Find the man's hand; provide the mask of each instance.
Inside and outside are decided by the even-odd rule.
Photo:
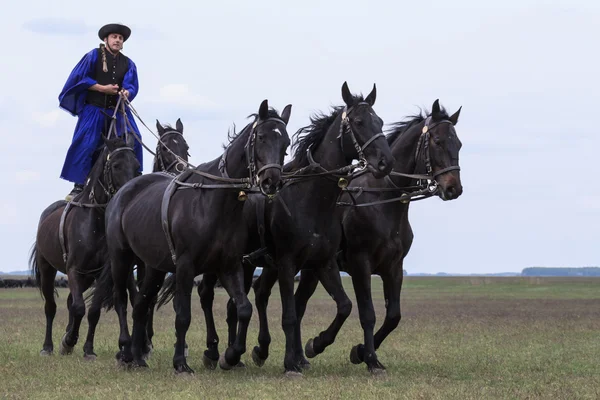
[[[120,93],[127,99],[128,99],[129,95],[129,91],[125,89],[122,89]]]
[[[114,95],[118,94],[119,87],[115,84],[109,84],[103,86],[104,90],[103,88],[105,94]]]

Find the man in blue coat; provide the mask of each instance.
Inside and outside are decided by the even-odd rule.
[[[66,198],[67,202],[81,192],[90,171],[97,156],[97,151],[103,146],[102,135],[107,135],[119,96],[119,94],[131,101],[136,97],[139,88],[136,64],[121,52],[124,43],[129,37],[132,31],[122,24],[107,24],[99,30],[98,36],[104,43],[84,55],[72,71],[59,96],[60,107],[78,118],[71,145],[68,150],[60,177],[75,184],[73,189]],[[125,131],[122,113],[117,113],[116,134],[121,137]],[[143,157],[141,144],[136,140],[134,149],[140,165],[139,173],[142,172]],[[126,117],[137,136],[142,138],[130,111],[126,106]]]

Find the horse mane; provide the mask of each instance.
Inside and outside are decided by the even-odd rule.
[[[420,123],[424,121],[427,117],[431,116],[431,113],[425,109],[425,114],[421,108],[418,113],[407,117],[402,121],[391,124],[391,128],[387,131],[389,132],[386,136],[389,145],[392,145],[400,136],[411,128],[415,125]],[[443,121],[443,119],[447,119],[450,117],[445,109],[442,106],[439,115]]]
[[[250,127],[254,122],[258,120],[259,117],[257,113],[252,113],[245,118],[253,118],[252,122],[248,123],[240,132],[236,132],[236,127],[234,122],[233,127],[228,130],[227,139],[228,137],[228,143],[223,145],[223,148],[226,149],[230,145]],[[277,118],[281,119],[281,117],[276,109],[270,107],[268,111],[268,118]]]
[[[333,106],[329,114],[318,112],[314,114],[310,117],[311,124],[301,128],[293,135],[294,143],[291,147],[296,148],[293,159],[290,163],[290,168],[295,168],[308,163],[307,153],[307,149],[311,148],[316,149],[322,141],[331,126],[343,110],[345,106]],[[362,95],[353,96],[354,104],[365,101]],[[303,133],[305,135],[300,137]]]

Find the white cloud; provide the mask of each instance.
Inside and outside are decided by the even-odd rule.
[[[206,97],[193,93],[187,84],[169,84],[160,88],[159,93],[159,98],[153,101],[154,102],[175,104],[182,106],[190,106],[205,109],[216,109],[218,105]]]
[[[56,109],[48,112],[37,112],[33,113],[32,117],[33,121],[40,125],[42,127],[47,128],[54,127],[57,123],[59,119],[64,112],[60,109]]]

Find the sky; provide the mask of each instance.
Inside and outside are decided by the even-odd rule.
[[[342,104],[341,87],[345,80],[353,93],[368,94],[377,83],[375,110],[387,125],[401,120],[438,100],[451,114],[463,106],[456,131],[463,144],[459,157],[464,195],[452,202],[434,198],[412,204],[409,217],[416,238],[403,266],[410,273],[481,273],[519,271],[530,266],[569,267],[599,265],[600,192],[594,158],[600,146],[600,131],[597,124],[600,59],[597,42],[600,35],[600,2],[589,0],[476,2],[467,0],[406,2],[345,0],[169,2],[131,0],[104,6],[78,1],[51,2],[36,0],[16,2],[0,16],[3,53],[0,65],[0,164],[4,184],[0,201],[0,248],[3,254],[0,271],[25,270],[42,210],[68,193],[73,185],[59,178],[77,119],[58,107],[58,96],[71,70],[85,53],[98,46],[97,31],[106,23],[121,22],[133,30],[122,51],[137,64],[140,90],[133,104],[152,129],[157,121],[174,124],[180,117],[195,165],[219,157],[230,127],[243,127],[265,98],[280,111],[290,102],[293,106],[288,133],[308,124],[310,114]],[[147,145],[153,149],[157,142],[147,130],[141,130]],[[145,153],[144,171],[151,171],[152,155]]]

